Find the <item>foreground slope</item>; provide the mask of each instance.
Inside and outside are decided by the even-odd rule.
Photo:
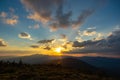
[[[76,59],[70,58],[65,58],[67,59],[62,59],[54,60],[44,64],[34,64],[30,65],[28,64],[24,64],[20,61],[19,63],[11,62],[13,63],[7,62],[2,62],[1,60],[0,65],[0,80],[117,80],[117,79],[109,77],[110,76],[104,75],[104,71],[103,73],[101,70],[102,74],[98,72],[100,71],[98,70],[97,72],[97,68],[94,67],[82,61]]]

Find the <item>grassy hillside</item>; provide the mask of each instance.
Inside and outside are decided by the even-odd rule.
[[[5,62],[1,61],[0,64],[0,80],[117,80],[117,79],[110,77],[107,76],[103,74],[97,73],[93,73],[95,72],[91,73],[90,71],[87,72],[86,70],[85,72],[80,69],[72,67],[67,66],[63,66],[63,64],[62,63],[58,63],[59,59],[58,61],[53,61],[49,63],[45,64],[37,64],[31,65],[27,64],[23,64],[22,61],[19,61],[19,63],[11,62],[12,63],[8,62]],[[78,63],[78,65],[83,65],[83,63]],[[85,62],[84,65],[86,65]],[[88,67],[90,66],[88,65],[87,65]],[[67,61],[69,61],[68,59]]]

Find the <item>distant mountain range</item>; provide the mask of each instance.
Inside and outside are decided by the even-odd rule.
[[[45,55],[35,54],[33,55],[27,56],[13,57],[10,56],[9,58],[9,56],[5,57],[1,57],[0,61],[1,60],[7,61],[14,62],[12,61],[19,62],[21,59],[24,63],[33,64],[39,64],[47,62],[52,60],[59,59],[61,57],[59,56],[51,56]]]

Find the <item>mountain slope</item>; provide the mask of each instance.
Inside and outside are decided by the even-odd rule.
[[[79,70],[84,68],[85,69],[89,67],[89,69],[93,68],[95,67],[90,67],[90,65],[85,63],[85,62],[80,61],[77,59],[65,58],[67,59],[63,59],[61,60],[63,61],[58,64],[59,61],[61,61],[60,59],[51,61],[51,62],[44,64],[29,64],[17,63],[4,62],[0,61],[0,80],[120,80],[118,79],[117,79],[103,75],[97,74],[99,73],[92,73],[92,74],[86,71]],[[64,63],[65,61],[65,65]],[[94,72],[94,70],[92,71]]]
[[[94,66],[100,68],[104,69],[105,71],[106,69],[106,72],[117,77],[118,76],[119,78],[120,72],[120,59],[118,58],[113,58],[99,57],[79,57],[81,58],[77,58],[79,59]]]
[[[60,58],[62,59],[53,60],[46,64],[51,64],[56,65],[67,68],[74,69],[75,69],[81,72],[86,73],[91,73],[95,74],[96,73],[102,75],[104,73],[105,76],[105,72],[103,71],[99,68],[93,66],[81,60],[74,58]]]

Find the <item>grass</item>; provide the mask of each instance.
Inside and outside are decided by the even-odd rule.
[[[1,63],[0,61],[0,80],[116,80],[118,79],[113,79],[113,78],[97,74],[93,74],[81,72],[79,70],[68,68],[63,67],[59,65],[45,64],[39,65],[41,64],[33,65],[26,64],[20,63],[13,63],[3,62]]]

